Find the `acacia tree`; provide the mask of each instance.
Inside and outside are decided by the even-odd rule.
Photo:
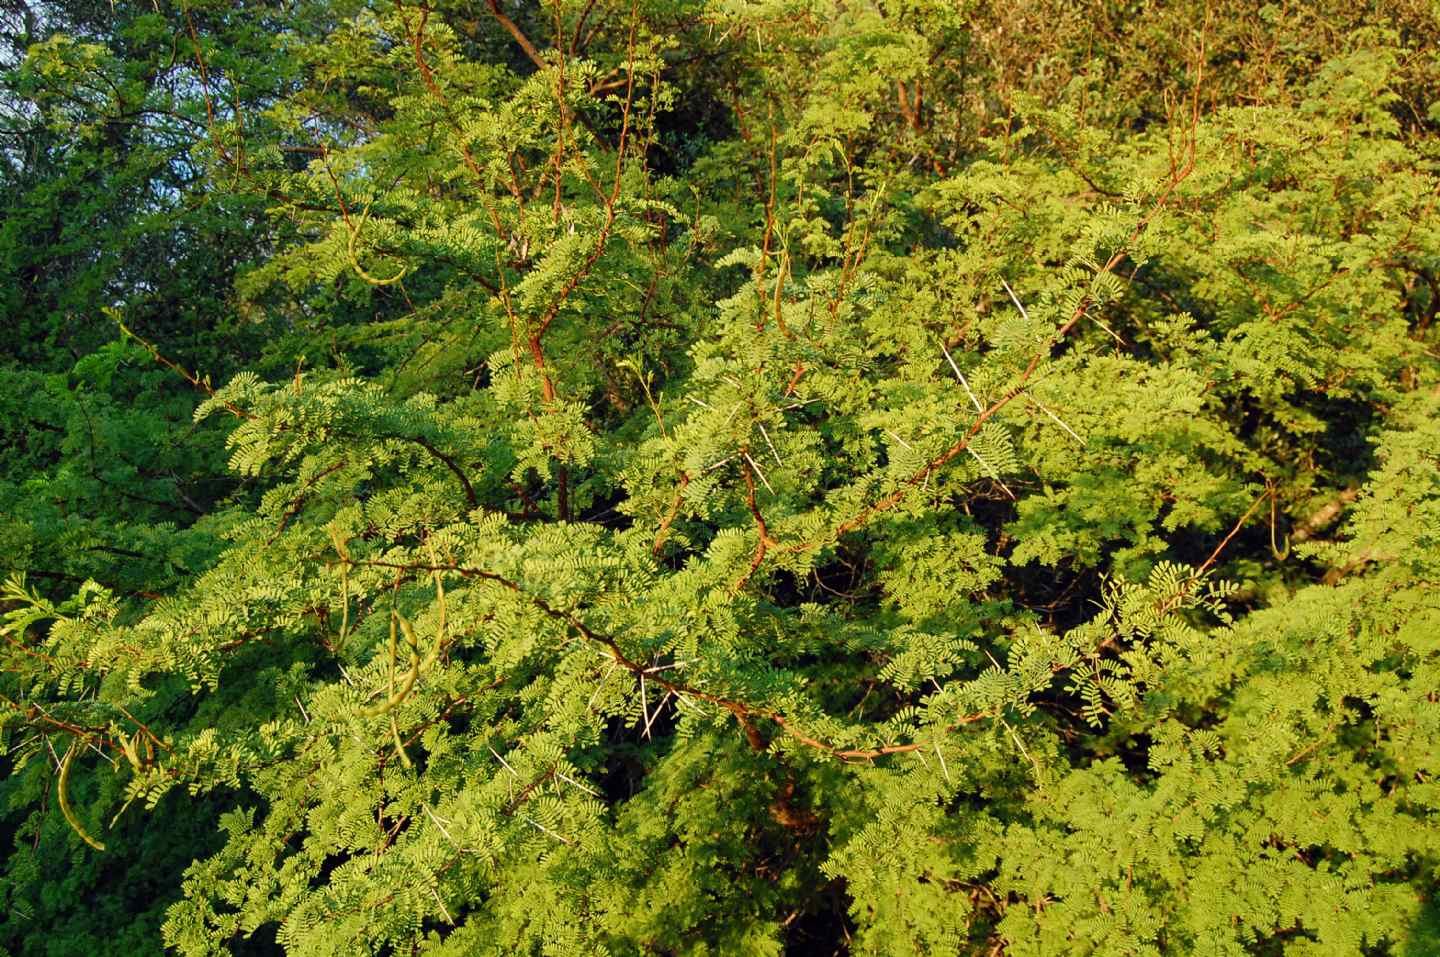
[[[176,529],[145,523],[122,584],[33,575],[67,540],[11,558],[0,684],[11,833],[2,946],[21,954],[89,950],[126,909],[148,913],[149,945],[179,952],[665,954],[1422,954],[1436,946],[1440,528],[1436,55],[1422,44],[1435,12],[1394,3],[1373,23],[1338,5],[1266,10],[1263,31],[1236,10],[1177,4],[1136,17],[1112,5],[894,3],[557,0],[526,8],[494,3],[183,7],[158,16],[185,43],[199,194],[266,208],[224,309],[254,337],[221,387],[189,340],[116,307],[123,339],[90,357],[79,403],[135,364],[192,398],[204,455],[172,465],[201,475],[223,432],[231,481]],[[84,458],[74,442],[32,461],[12,534],[43,538],[43,503]],[[106,905],[98,919],[57,898],[78,887]],[[140,472],[110,478],[136,496]],[[152,887],[158,905],[114,889]]]

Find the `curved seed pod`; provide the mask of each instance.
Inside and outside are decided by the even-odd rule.
[[[401,687],[390,694],[387,698],[368,708],[361,710],[364,717],[377,717],[387,713],[406,698],[418,679],[422,663],[418,651],[413,629],[408,620],[396,613],[392,618],[389,650],[392,675],[397,653],[395,628],[397,620],[406,638],[407,645],[412,651],[411,667],[404,677]]]
[[[413,768],[413,763],[409,757],[400,734],[399,728],[393,713],[390,716],[390,726],[394,743],[396,748],[397,754],[403,766],[407,769]]]
[[[349,633],[350,594],[349,589],[349,568],[351,561],[345,541],[332,525],[329,529],[331,539],[340,558],[339,569],[341,580],[341,593],[342,607],[341,620],[336,644],[338,649],[343,649],[347,641]]]
[[[80,838],[97,851],[104,851],[106,846],[89,835],[75,814],[68,800],[67,789],[69,773],[72,761],[81,743],[76,738],[61,760],[57,788],[57,801],[63,816]]]
[[[408,266],[402,263],[398,270],[393,276],[386,278],[379,278],[370,274],[360,265],[356,251],[357,240],[360,232],[368,220],[371,208],[367,205],[356,228],[348,230],[347,254],[351,265],[355,272],[366,282],[374,286],[384,286],[393,284],[399,281],[407,274]]]

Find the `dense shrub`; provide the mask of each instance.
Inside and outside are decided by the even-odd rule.
[[[0,241],[6,351],[0,369],[0,533],[8,582],[0,600],[1,954],[421,954],[1426,955],[1440,953],[1440,331],[1440,14],[1427,2],[1293,4],[906,0],[603,0],[141,4],[24,4],[7,17]]]

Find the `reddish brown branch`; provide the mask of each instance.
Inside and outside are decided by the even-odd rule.
[[[273,543],[285,530],[292,519],[299,513],[308,497],[309,493],[319,481],[342,468],[348,463],[344,460],[340,460],[310,478],[305,483],[301,490],[291,501],[283,514],[275,531],[266,542],[267,546]]]
[[[534,64],[541,70],[545,70],[547,66],[536,47],[511,19],[500,9],[498,0],[487,0],[487,6],[496,22],[506,30]]]
[[[910,491],[921,484],[935,471],[965,451],[986,422],[998,413],[1023,392],[1025,385],[1037,369],[1042,356],[1047,355],[1051,347],[1066,336],[1082,318],[1089,304],[1088,300],[1081,303],[1067,322],[1057,332],[1044,349],[1035,353],[1015,385],[1000,398],[979,414],[961,438],[903,482],[898,489],[868,506],[838,526],[830,537],[835,539],[866,524],[875,515],[887,511],[903,501]],[[820,542],[791,546],[792,553],[820,547]]]
[[[687,472],[681,471],[680,476],[680,484],[668,510],[661,522],[652,549],[652,555],[658,555],[672,525],[678,514],[683,502],[684,493],[691,479]]]
[[[392,569],[398,572],[448,572],[497,584],[524,600],[553,620],[575,630],[581,637],[606,649],[614,662],[638,678],[642,677],[678,696],[683,695],[722,707],[736,717],[750,747],[757,751],[766,751],[770,747],[756,725],[756,719],[769,719],[787,735],[806,746],[846,761],[861,761],[920,750],[927,744],[889,745],[874,749],[840,748],[797,731],[787,718],[778,712],[719,695],[666,677],[634,661],[623,652],[616,638],[594,630],[573,613],[562,610],[508,578],[486,570],[467,566],[416,563],[412,564],[341,558],[351,565]],[[945,730],[951,731],[989,717],[988,712],[962,716]]]
[[[1193,578],[1197,580],[1216,562],[1220,555],[1262,503],[1274,494],[1273,489],[1267,488],[1251,505],[1236,523],[1225,537],[1216,547],[1205,561],[1195,572]]]
[[[427,440],[421,437],[408,437],[407,440],[415,443],[425,450],[433,457],[439,461],[454,474],[461,485],[468,505],[473,509],[478,507],[478,498],[471,482],[454,459],[442,452]]]
[[[981,412],[957,441],[903,482],[898,489],[865,508],[838,526],[829,538],[833,540],[866,524],[873,516],[889,510],[904,500],[911,490],[922,484],[933,472],[965,451],[986,422],[998,413],[1023,392],[1026,384],[1053,347],[1064,339],[1085,316],[1092,302],[1087,296],[1077,306],[1070,317],[1051,337],[1044,347],[1033,354],[1015,384],[1000,398]],[[1111,272],[1125,257],[1127,247],[1140,236],[1182,183],[1194,170],[1196,159],[1196,134],[1192,125],[1184,161],[1175,168],[1166,187],[1131,232],[1126,243],[1102,266],[1097,275]],[[790,546],[791,553],[817,549],[823,541]],[[1191,120],[1198,124],[1198,112]]]
[[[158,363],[172,370],[195,388],[204,392],[209,398],[215,398],[216,392],[210,384],[208,378],[202,379],[182,366],[164,356],[154,344],[137,335],[122,323],[117,323],[124,334],[134,339],[147,349]],[[252,414],[225,400],[222,406],[233,415],[242,419],[253,419]]]
[[[768,547],[780,544],[770,537],[765,519],[756,502],[756,490],[753,472],[747,451],[742,451],[741,469],[746,485],[746,505],[755,522],[758,534],[756,549],[749,566],[732,588],[732,592],[738,593],[761,566],[766,556]]]
[[[805,374],[807,370],[803,363],[797,362],[795,366],[795,370],[784,391],[781,397],[788,397],[793,394],[800,380]]]

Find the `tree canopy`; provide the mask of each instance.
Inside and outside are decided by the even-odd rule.
[[[0,20],[0,955],[798,955],[1420,957],[1440,953],[1440,12],[1429,0],[1208,0],[399,0],[8,0]]]

